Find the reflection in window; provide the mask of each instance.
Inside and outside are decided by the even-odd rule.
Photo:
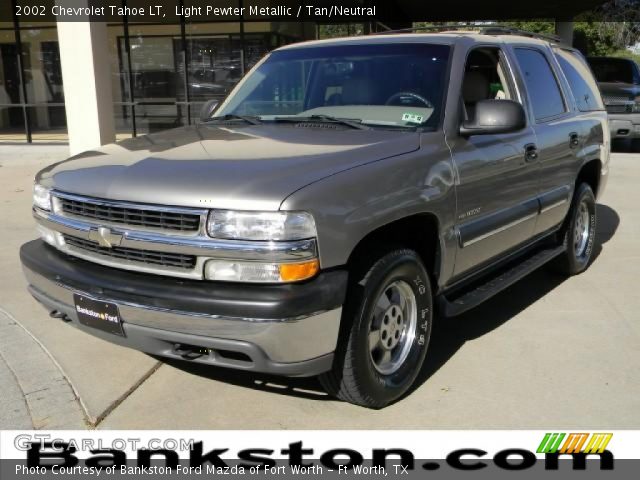
[[[31,132],[33,141],[44,140],[68,140],[64,107],[64,96],[59,47],[55,23],[44,22],[35,24],[28,29],[24,23],[20,25],[21,50],[19,52],[15,34],[11,29],[12,25],[2,23],[0,33],[0,140],[14,141],[26,139],[27,125]],[[21,76],[19,57],[21,57],[23,86],[19,83]],[[19,108],[10,108],[7,104],[24,105]],[[32,105],[27,108],[24,104]]]

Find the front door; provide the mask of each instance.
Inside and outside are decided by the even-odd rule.
[[[535,155],[535,134],[530,126],[521,131],[509,134],[472,136],[467,138],[457,136],[450,141],[454,164],[457,171],[457,221],[458,247],[454,277],[482,267],[503,253],[524,243],[533,236],[538,210],[539,164]],[[499,47],[482,47],[472,51],[467,60],[462,96],[466,118],[470,118],[475,114],[474,107],[478,101],[488,99],[507,99],[521,101],[508,61]]]

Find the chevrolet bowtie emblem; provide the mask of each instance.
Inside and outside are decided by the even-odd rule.
[[[96,230],[91,230],[89,233],[89,239],[98,243],[101,247],[111,248],[115,246],[119,246],[122,242],[123,236],[122,234],[112,233],[110,229],[106,227],[100,227]]]

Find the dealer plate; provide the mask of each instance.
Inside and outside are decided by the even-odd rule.
[[[112,334],[121,336],[125,336],[120,315],[117,305],[77,294],[74,294],[75,309],[80,323],[87,326]]]

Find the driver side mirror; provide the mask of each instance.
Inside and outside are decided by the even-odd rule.
[[[523,107],[520,103],[510,100],[500,100],[490,99],[478,101],[475,107],[475,118],[465,121],[460,128],[460,135],[466,137],[477,135],[502,134],[515,132],[526,128],[526,115]]]
[[[204,122],[210,119],[213,113],[217,107],[219,102],[216,100],[208,100],[201,108],[199,118],[200,122]]]

